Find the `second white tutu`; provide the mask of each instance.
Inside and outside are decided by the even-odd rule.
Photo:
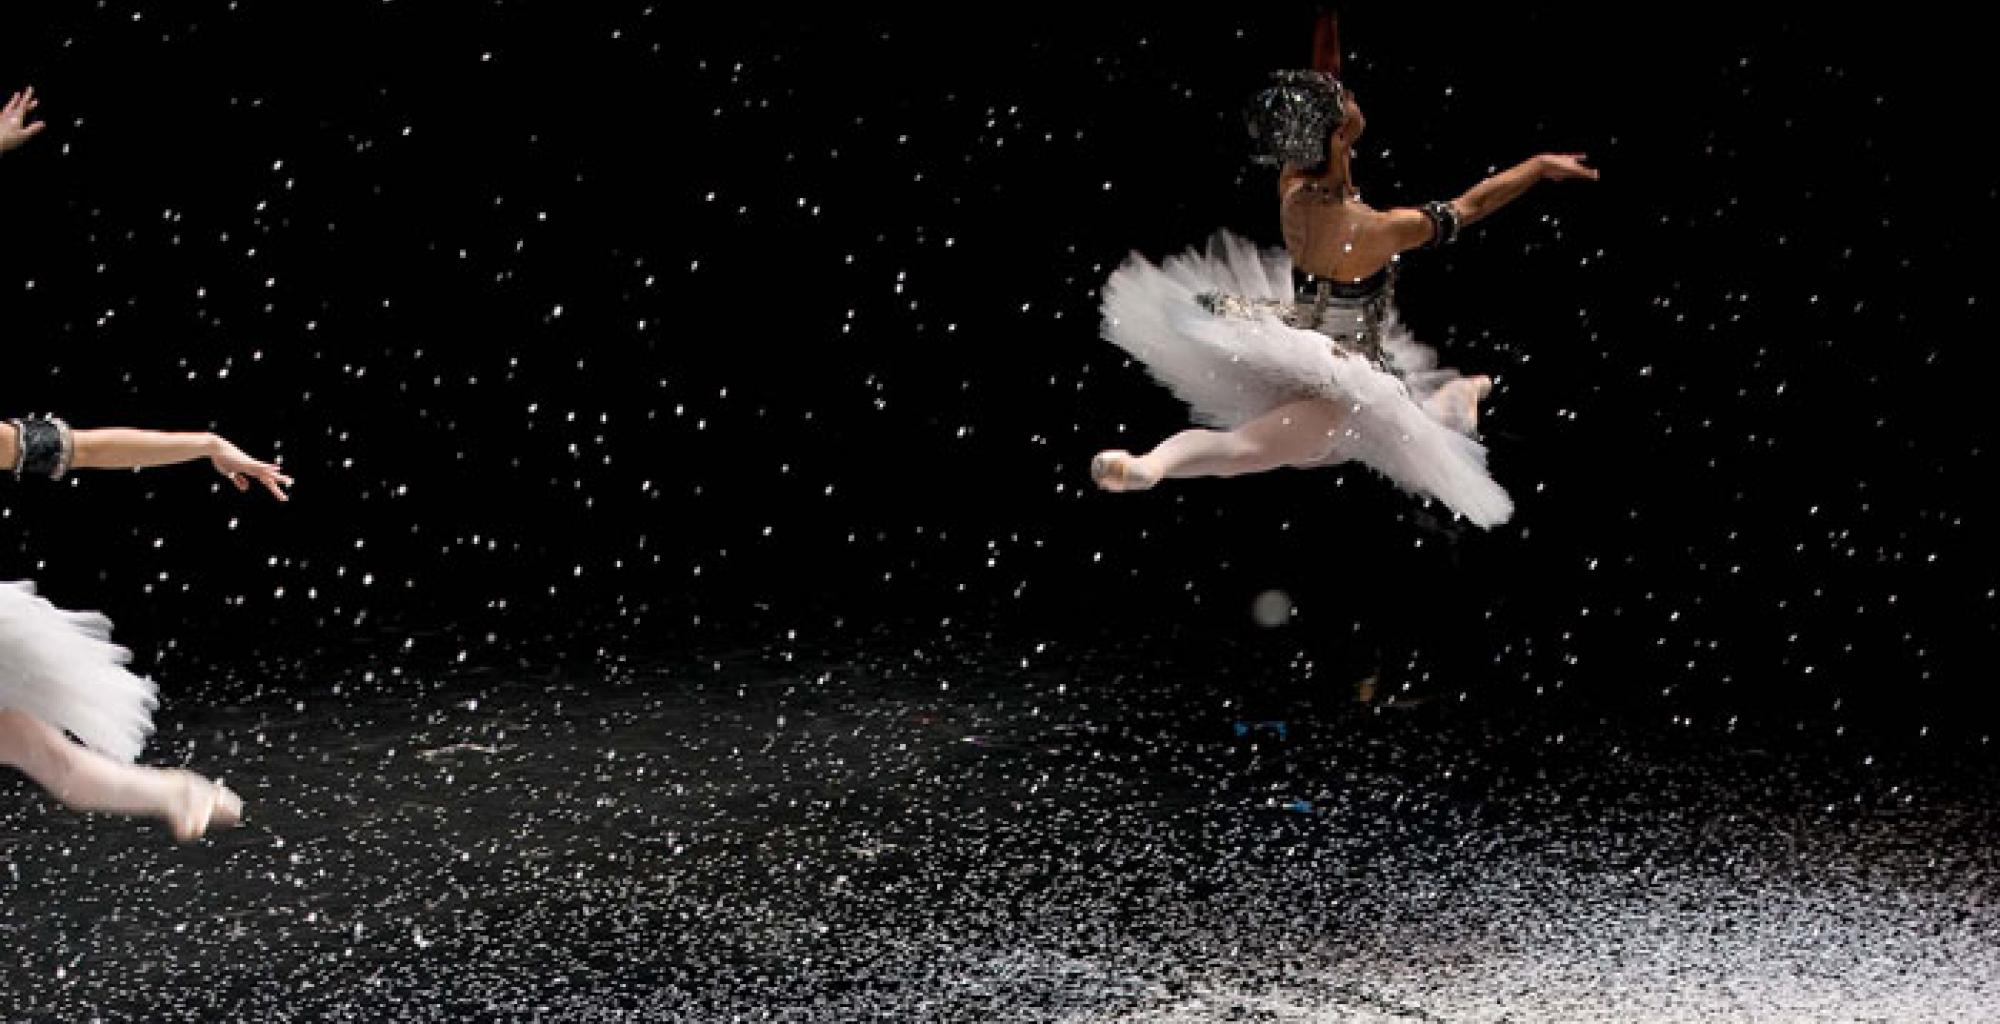
[[[1385,372],[1363,355],[1336,345],[1327,332],[1288,325],[1278,312],[1294,304],[1293,262],[1281,248],[1264,250],[1227,231],[1217,233],[1203,252],[1192,249],[1156,265],[1135,254],[1112,274],[1102,292],[1103,335],[1144,364],[1151,374],[1187,405],[1197,423],[1229,430],[1282,405],[1314,397],[1339,404],[1348,412],[1329,463],[1352,460],[1365,463],[1409,491],[1432,496],[1477,525],[1490,528],[1511,518],[1513,502],[1487,472],[1485,447],[1431,412],[1425,401],[1459,375],[1436,367],[1435,352],[1416,341],[1391,313],[1377,327],[1380,345],[1398,373]],[[1244,300],[1216,305],[1215,295]]]
[[[0,582],[0,708],[14,708],[69,733],[103,755],[127,762],[135,761],[153,730],[152,714],[158,703],[156,684],[127,670],[130,652],[110,641],[111,621],[101,614],[61,610],[37,594],[31,581]]]

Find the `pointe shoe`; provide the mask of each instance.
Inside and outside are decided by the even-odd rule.
[[[1143,490],[1151,487],[1156,481],[1139,469],[1138,460],[1125,451],[1109,450],[1099,453],[1092,459],[1091,468],[1092,478],[1101,489],[1112,492]]]
[[[1456,397],[1445,410],[1444,421],[1448,426],[1476,439],[1480,436],[1480,408],[1493,389],[1493,379],[1484,375],[1466,378],[1447,387]]]
[[[186,774],[186,789],[182,806],[169,815],[169,825],[176,841],[184,843],[191,842],[203,836],[210,827],[233,827],[241,822],[243,806],[241,798],[222,783],[208,780],[190,772]]]
[[[214,827],[229,828],[238,826],[242,823],[244,803],[241,797],[218,780],[215,784],[215,802],[212,809],[210,823]]]
[[[1493,391],[1495,384],[1491,376],[1481,375],[1474,378],[1475,384],[1470,402],[1469,418],[1475,435],[1479,432],[1482,407]]]

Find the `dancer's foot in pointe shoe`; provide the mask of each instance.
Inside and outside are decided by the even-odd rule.
[[[1143,490],[1151,487],[1158,481],[1143,468],[1140,461],[1127,451],[1109,450],[1098,454],[1092,459],[1091,472],[1093,479],[1101,489],[1112,492]]]
[[[1439,390],[1427,403],[1432,415],[1450,428],[1472,437],[1479,436],[1479,407],[1492,390],[1492,378],[1482,375],[1452,381]]]
[[[184,791],[180,804],[169,813],[168,822],[176,840],[185,843],[200,838],[212,827],[233,827],[241,822],[243,805],[240,797],[220,782],[208,780],[192,772],[183,772]]]
[[[1494,378],[1481,374],[1472,379],[1472,399],[1468,404],[1468,416],[1472,416],[1472,430],[1480,429],[1480,406],[1486,405],[1486,397],[1494,392]]]
[[[1479,375],[1468,379],[1467,384],[1464,414],[1471,433],[1478,433],[1480,408],[1483,403],[1491,393],[1494,385],[1491,376]]]

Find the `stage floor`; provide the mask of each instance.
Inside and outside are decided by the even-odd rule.
[[[247,827],[183,849],[158,827],[61,811],[16,775],[0,778],[0,916],[6,1020],[401,1021],[505,1020],[1123,1022],[1974,1021],[2000,1007],[1995,776],[1990,748],[1932,752],[1921,739],[1877,751],[1809,728],[1757,737],[1717,722],[1636,721],[1580,712],[1551,696],[1524,705],[1447,693],[1412,703],[1358,701],[1350,680],[1278,686],[1231,675],[1226,651],[1193,657],[1171,645],[857,632],[850,643],[554,657],[526,643],[394,672],[396,652],[242,666],[301,696],[259,697],[241,678],[207,696],[177,668],[150,758],[223,773],[248,801]]]

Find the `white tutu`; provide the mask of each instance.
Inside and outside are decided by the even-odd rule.
[[[1424,401],[1459,374],[1436,368],[1435,352],[1416,341],[1391,313],[1379,329],[1383,349],[1403,376],[1383,372],[1362,355],[1336,348],[1328,334],[1286,325],[1270,307],[1294,303],[1293,263],[1283,249],[1263,250],[1228,231],[1217,232],[1204,253],[1191,249],[1156,266],[1136,253],[1112,274],[1102,292],[1103,335],[1143,363],[1206,426],[1229,430],[1280,406],[1303,399],[1324,398],[1350,411],[1329,464],[1350,459],[1365,463],[1407,490],[1435,497],[1472,522],[1489,529],[1511,517],[1512,501],[1487,473],[1485,447],[1427,411]],[[1213,312],[1197,298],[1215,292],[1266,305],[1251,312]]]
[[[127,763],[136,759],[153,729],[151,713],[157,706],[157,685],[126,670],[130,652],[110,642],[111,621],[101,614],[63,611],[37,595],[32,581],[0,582],[0,706],[23,711],[52,726],[67,731],[98,752]]]

